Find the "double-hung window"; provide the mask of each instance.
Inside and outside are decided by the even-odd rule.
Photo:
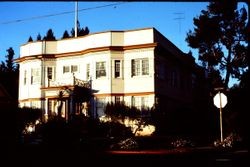
[[[31,71],[31,84],[36,84],[40,82],[40,69],[38,68],[32,68]]]
[[[96,78],[105,77],[106,75],[106,62],[102,61],[104,62],[96,62]]]
[[[78,66],[76,65],[71,65],[71,73],[77,72],[78,70]]]
[[[87,80],[90,79],[90,64],[86,64],[86,78]]]
[[[119,60],[115,60],[115,78],[116,78],[120,77],[121,73],[121,61]]]
[[[24,85],[26,85],[27,81],[27,70],[25,70],[24,73]]]
[[[47,78],[50,80],[52,80],[53,76],[53,68],[51,67],[47,67]]]
[[[63,66],[63,73],[69,73],[70,71],[70,70],[69,66]]]
[[[131,63],[132,69],[132,77],[134,76],[138,76],[149,75],[149,62],[148,58],[144,58],[142,59],[132,59],[132,65]]]
[[[149,60],[146,58],[141,60],[142,64],[142,75],[148,75],[149,73]]]

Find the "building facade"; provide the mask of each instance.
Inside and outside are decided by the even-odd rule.
[[[125,104],[135,106],[139,108],[146,107],[152,107],[156,104],[160,104],[164,110],[172,110],[178,106],[183,105],[191,105],[192,101],[192,86],[197,78],[195,61],[193,57],[181,51],[159,32],[154,28],[147,28],[125,31],[110,31],[90,34],[82,37],[73,38],[51,41],[38,41],[26,43],[20,47],[20,56],[17,61],[20,67],[19,84],[19,107],[34,107],[43,109],[45,119],[58,113],[58,107],[61,106],[61,115],[67,119],[69,114],[72,109],[72,103],[71,95],[74,85],[83,84],[90,88],[94,96],[91,99],[88,106],[84,102],[78,109],[87,114],[85,110],[89,111],[90,115],[97,117],[104,115],[105,104],[109,102],[125,102]]]

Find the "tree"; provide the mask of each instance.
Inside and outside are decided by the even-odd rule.
[[[41,36],[39,32],[37,36],[37,41],[40,41],[41,40]]]
[[[62,39],[65,39],[70,37],[67,30],[65,30],[63,35]]]
[[[88,27],[85,27],[85,29],[83,28],[81,28],[79,32],[79,36],[84,36],[88,34],[89,34],[89,30]]]
[[[2,72],[14,72],[18,70],[16,65],[14,63],[14,55],[15,55],[14,51],[12,47],[10,47],[10,48],[6,50],[8,54],[5,56],[6,58],[5,62],[2,61],[1,66],[0,68]]]
[[[193,31],[189,30],[187,34],[186,40],[190,47],[194,48],[199,50],[199,60],[202,61],[204,67],[210,71],[219,70],[222,77],[224,85],[227,89],[230,77],[235,78],[239,78],[243,74],[246,69],[247,65],[247,44],[246,40],[247,36],[246,31],[247,33],[247,13],[245,8],[243,6],[239,11],[237,8],[237,4],[236,0],[231,1],[221,0],[223,1],[210,2],[206,10],[201,10],[201,15],[193,19],[194,25],[195,27]]]
[[[17,66],[14,62],[14,55],[15,55],[14,51],[11,46],[10,48],[5,51],[7,51],[6,60],[1,62],[0,69],[0,80],[3,85],[11,96],[12,98],[16,100],[18,97],[18,83],[19,73],[18,64]]]
[[[33,40],[31,36],[30,36],[28,40],[28,42],[32,42]]]
[[[150,116],[153,111],[153,109],[147,108],[147,107],[139,109],[133,106],[128,106],[123,102],[114,103],[110,102],[112,103],[107,103],[105,110],[105,115],[112,121],[110,122],[126,124],[125,120],[133,122],[132,124],[134,124],[132,126],[130,125],[134,135],[136,135],[138,131],[142,130],[145,126],[149,125],[149,123],[152,123]]]
[[[52,30],[53,29],[49,29],[47,32],[46,37],[45,35],[43,39],[46,40],[56,40],[56,39]]]
[[[88,27],[85,27],[85,29],[80,27],[80,23],[81,22],[77,21],[77,36],[83,36],[89,34],[89,30]],[[71,37],[75,37],[75,30],[76,29],[72,28],[71,33]]]

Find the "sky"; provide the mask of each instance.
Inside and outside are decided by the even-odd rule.
[[[78,19],[80,23],[80,27],[88,27],[91,33],[113,30],[127,30],[154,27],[186,54],[191,50],[197,62],[198,53],[197,50],[191,49],[185,40],[188,31],[193,29],[193,18],[200,15],[201,10],[206,9],[208,2],[141,2],[103,1],[93,1],[89,2],[81,1],[78,4]],[[6,50],[10,47],[14,48],[15,58],[19,58],[19,52],[20,46],[26,43],[31,35],[35,41],[39,32],[42,37],[45,36],[48,30],[52,29],[56,38],[60,39],[66,29],[69,33],[74,26],[75,12],[75,1],[32,1],[16,2],[0,1],[0,61],[5,60]],[[247,7],[246,4],[241,4],[240,7],[244,5]]]
[[[126,30],[151,27],[154,27],[184,52],[188,52],[190,49],[185,41],[187,31],[193,28],[193,18],[199,15],[201,10],[206,8],[208,2],[193,2],[133,2],[112,1],[108,2],[78,2],[78,18],[81,27],[88,27],[91,33],[113,30]],[[30,2],[0,2],[0,60],[5,60],[6,50],[11,46],[15,52],[15,58],[19,58],[19,52],[20,46],[28,41],[30,35],[35,41],[39,32],[43,38],[50,27],[52,29],[56,38],[60,39],[66,29],[69,33],[74,26],[74,21],[75,15],[74,11],[76,3],[74,1],[54,2]]]

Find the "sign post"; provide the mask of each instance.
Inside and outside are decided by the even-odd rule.
[[[222,119],[222,108],[224,108],[227,103],[227,99],[226,95],[219,91],[214,97],[213,100],[214,101],[214,105],[218,108],[219,108],[220,112],[220,134],[221,142],[223,142],[223,134]]]

